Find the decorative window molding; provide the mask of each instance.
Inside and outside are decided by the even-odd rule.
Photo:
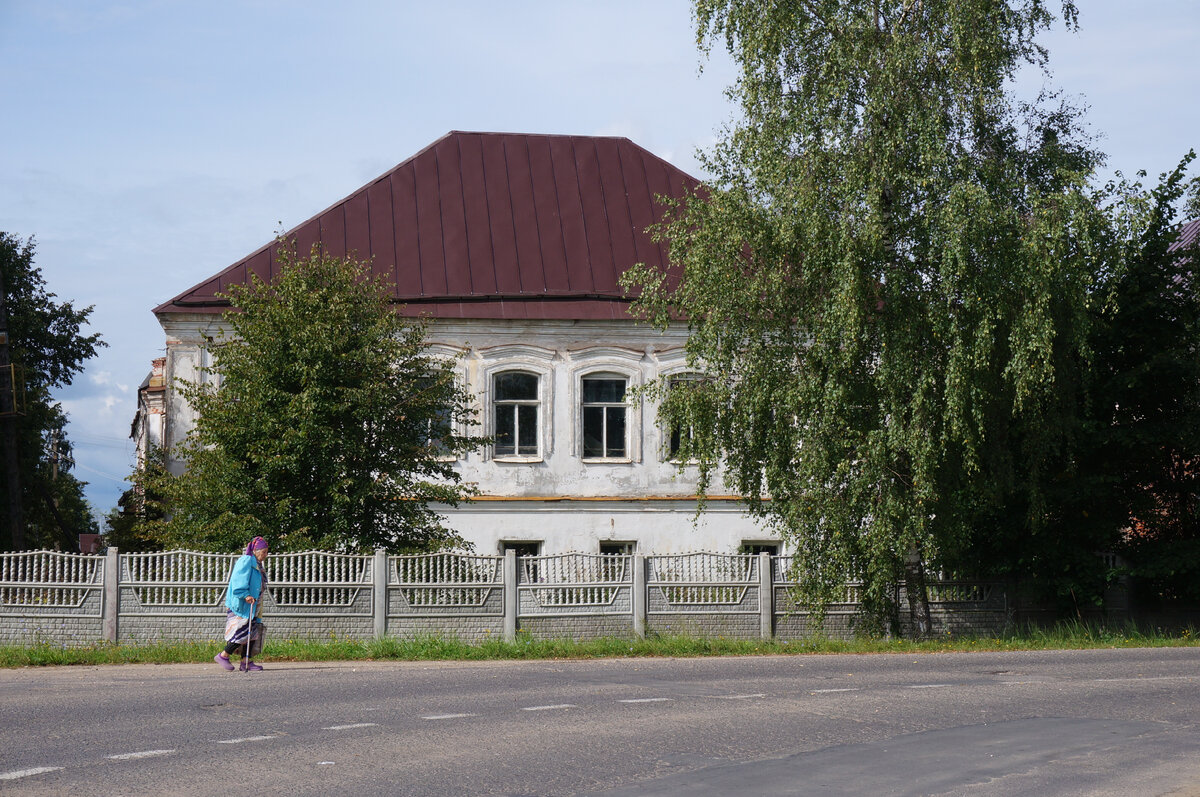
[[[552,450],[553,390],[553,351],[536,346],[502,345],[478,351],[482,363],[481,376],[483,380],[484,434],[494,439],[489,454],[491,459],[498,462],[531,463],[543,461]],[[529,387],[521,379],[505,380],[499,385],[504,394],[497,395],[497,376],[525,374],[537,380],[532,394],[523,391]],[[532,420],[534,430],[533,447],[522,450],[521,438],[529,439],[520,430],[522,421],[527,424]],[[511,441],[501,441],[501,434],[510,430],[514,436]],[[504,429],[498,428],[498,419],[504,424]]]
[[[571,353],[573,367],[569,399],[572,417],[572,453],[587,464],[622,464],[641,461],[642,431],[640,399],[629,394],[631,390],[641,385],[643,352],[612,347],[592,347]],[[624,425],[620,438],[614,437],[613,423]],[[613,384],[624,381],[623,387]]]

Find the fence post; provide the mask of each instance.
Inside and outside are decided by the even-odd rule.
[[[503,579],[504,610],[503,625],[503,637],[506,642],[512,642],[516,641],[517,623],[517,618],[519,611],[518,572],[516,550],[509,548],[505,552]]]
[[[119,578],[119,550],[117,546],[109,546],[106,551],[106,557],[103,572],[104,577],[103,590],[103,637],[105,641],[114,643],[118,640]]]
[[[773,635],[774,604],[773,574],[772,569],[771,554],[767,552],[759,552],[759,594],[760,616],[760,634],[763,639],[770,639]]]
[[[383,638],[387,632],[388,589],[390,577],[387,552],[383,549],[376,549],[372,571],[373,577],[373,605],[374,637],[378,639]]]
[[[645,638],[647,622],[647,607],[648,601],[646,571],[647,561],[645,555],[637,554],[632,557],[632,596],[633,630],[635,635],[640,638]]]

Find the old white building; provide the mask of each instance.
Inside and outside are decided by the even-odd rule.
[[[332,254],[371,258],[374,270],[395,284],[398,312],[432,318],[429,340],[435,351],[462,357],[462,380],[477,401],[484,434],[495,439],[494,445],[461,458],[456,467],[481,490],[477,500],[446,512],[448,523],[485,554],[513,546],[524,552],[733,551],[744,545],[776,547],[730,496],[712,496],[704,514],[696,518],[696,470],[672,462],[671,433],[657,424],[655,408],[629,396],[630,389],[658,377],[684,374],[685,325],[663,332],[632,320],[618,276],[638,261],[667,269],[666,249],[644,232],[662,213],[656,196],[679,196],[698,181],[624,138],[452,132],[380,177],[287,233],[302,253],[318,242]],[[167,338],[160,435],[168,449],[184,439],[196,418],[173,386],[175,379],[199,380],[227,303],[216,295],[254,273],[269,281],[277,266],[273,242],[154,309]],[[139,451],[155,433],[151,423],[140,423]],[[152,407],[139,407],[139,417],[151,418]]]

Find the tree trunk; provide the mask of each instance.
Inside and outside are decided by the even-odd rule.
[[[919,549],[912,549],[906,559],[906,590],[910,624],[914,639],[925,639],[932,635],[932,620],[922,555]]]

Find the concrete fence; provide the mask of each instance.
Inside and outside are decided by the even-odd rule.
[[[704,553],[669,555],[570,554],[520,557],[443,553],[411,556],[338,554],[311,552],[271,555],[267,561],[268,589],[262,605],[272,638],[365,638],[389,636],[440,635],[474,641],[490,638],[515,639],[519,631],[540,637],[577,639],[676,633],[737,638],[801,639],[814,631],[809,614],[795,604],[790,557]],[[224,628],[226,582],[236,555],[189,552],[125,553],[111,547],[104,556],[43,551],[0,554],[0,644],[88,645],[99,641],[130,643],[154,641],[218,639]],[[935,632],[996,634],[1011,620],[1007,597],[1001,584],[935,581],[930,587]],[[847,584],[845,600],[828,608],[823,632],[835,636],[852,636],[852,618],[857,612],[857,584]]]

